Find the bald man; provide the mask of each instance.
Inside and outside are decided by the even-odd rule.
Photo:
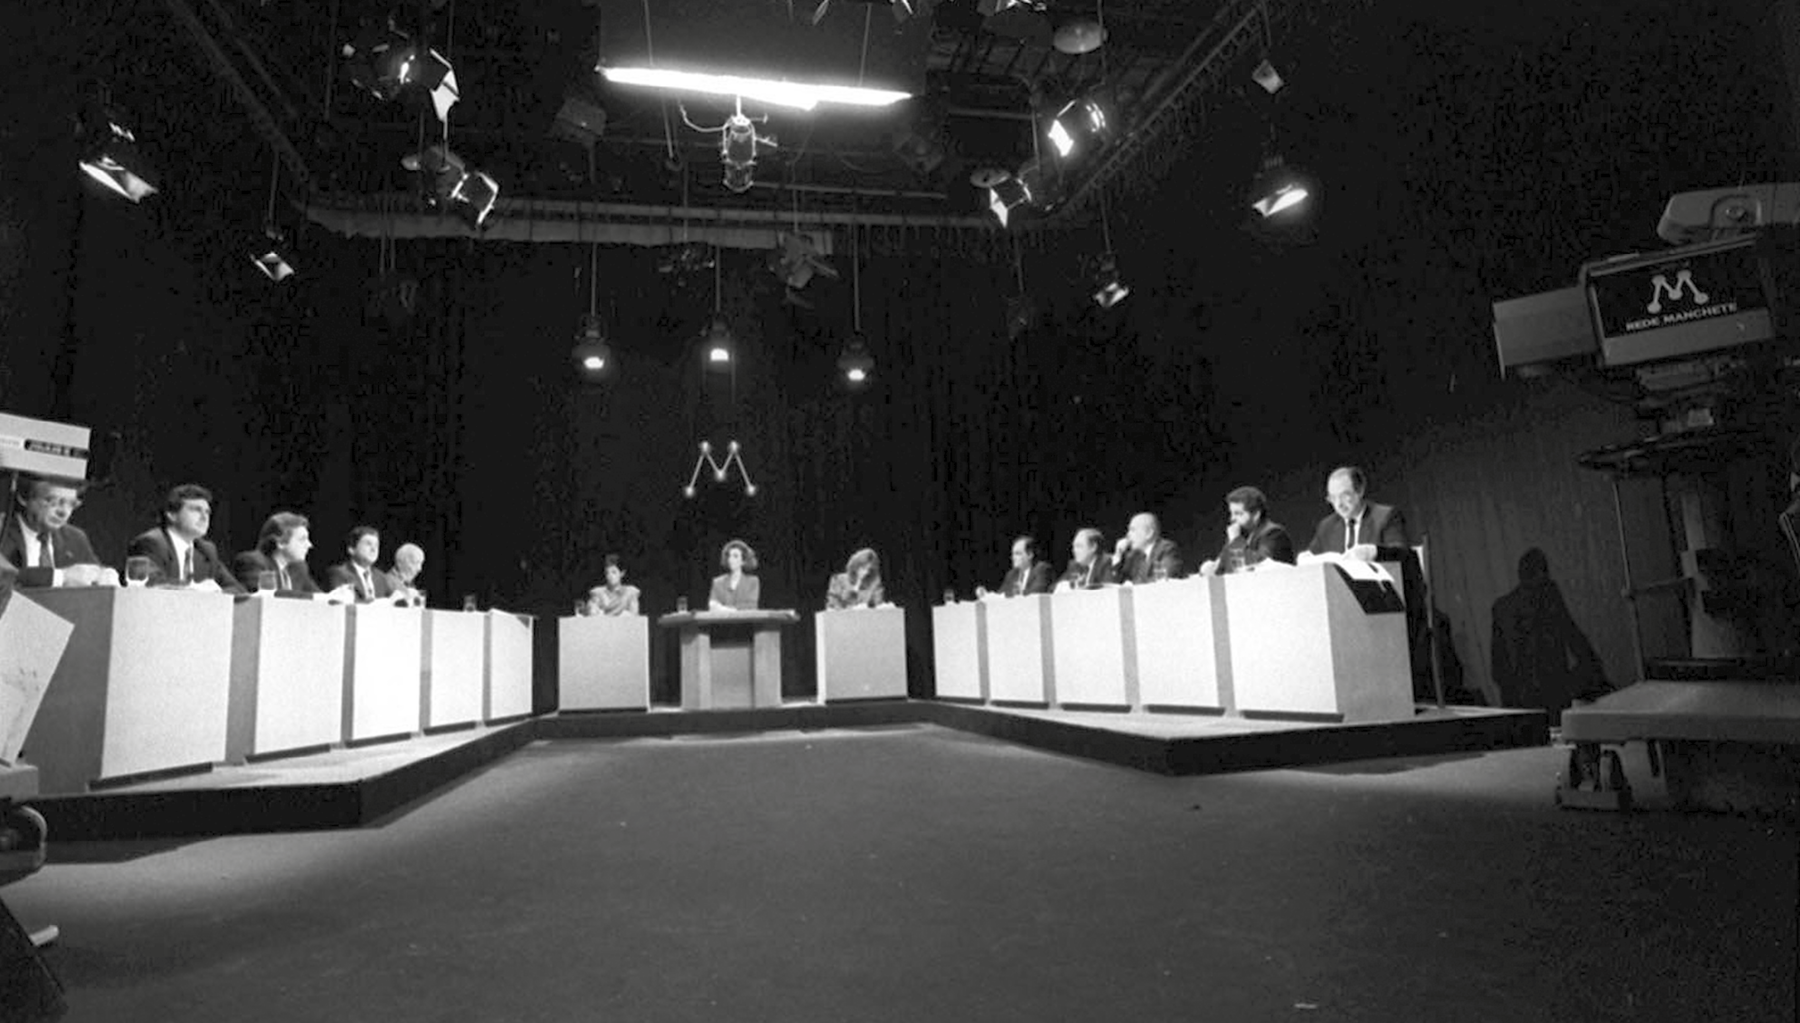
[[[406,542],[395,550],[393,568],[387,573],[393,583],[395,592],[395,603],[401,606],[424,606],[424,592],[416,585],[424,562],[424,553],[418,545]]]
[[[1183,567],[1179,549],[1175,543],[1161,535],[1159,521],[1154,514],[1140,512],[1131,519],[1125,536],[1117,542],[1113,560],[1113,581],[1119,583],[1141,584],[1183,577]]]

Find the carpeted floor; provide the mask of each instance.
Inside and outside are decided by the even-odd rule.
[[[70,1021],[760,1021],[999,1020],[1786,1021],[1795,1018],[1796,836],[1791,826],[1739,818],[1558,812],[1550,798],[1560,754],[1550,748],[1179,780],[1089,763],[924,725],[881,730],[534,744],[372,829],[160,844],[61,845],[47,870],[0,893],[27,927],[56,922],[63,938],[47,955],[69,989]]]

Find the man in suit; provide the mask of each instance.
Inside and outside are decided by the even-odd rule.
[[[1366,478],[1361,468],[1346,466],[1334,470],[1328,478],[1327,498],[1334,512],[1320,521],[1308,549],[1311,554],[1343,554],[1365,561],[1387,558],[1401,559],[1411,546],[1403,516],[1396,507],[1368,502],[1366,498]]]
[[[328,585],[335,590],[347,585],[354,587],[356,603],[368,603],[392,598],[396,590],[387,574],[374,567],[380,553],[380,539],[378,531],[364,524],[353,529],[347,537],[347,560],[328,569]]]
[[[1113,582],[1139,584],[1181,578],[1183,566],[1178,546],[1173,541],[1161,536],[1159,519],[1153,513],[1139,513],[1130,520],[1127,532],[1116,544],[1113,560]]]
[[[1253,571],[1265,562],[1295,563],[1296,555],[1292,541],[1284,527],[1266,518],[1266,496],[1256,487],[1240,487],[1227,494],[1228,523],[1225,543],[1217,557],[1204,563],[1200,570],[1203,575],[1226,574],[1236,571]]]
[[[1003,578],[999,593],[1003,597],[1013,597],[1051,592],[1054,579],[1050,564],[1037,561],[1038,548],[1035,539],[1029,536],[1019,536],[1014,539],[1011,548],[1011,567]]]
[[[305,559],[311,547],[308,519],[298,514],[284,511],[276,513],[266,520],[259,534],[258,544],[255,549],[239,553],[233,563],[234,574],[245,588],[255,590],[259,588],[259,577],[265,572],[274,574],[276,592],[311,594],[319,592],[319,587],[311,577]]]
[[[1112,562],[1110,556],[1100,551],[1102,535],[1098,529],[1093,527],[1084,527],[1077,532],[1071,543],[1072,559],[1058,584],[1058,589],[1098,589],[1112,580]]]
[[[68,481],[21,474],[18,479],[15,514],[8,517],[0,534],[0,554],[18,568],[17,586],[25,587],[118,585],[117,571],[101,566],[85,532],[68,521],[81,503],[79,485]]]
[[[143,557],[151,562],[150,585],[184,585],[239,594],[246,592],[220,558],[214,544],[204,539],[210,527],[212,494],[205,488],[192,483],[173,487],[166,497],[162,524],[135,537],[127,547],[127,557]]]
[[[396,595],[396,603],[402,606],[424,606],[424,592],[416,586],[424,561],[424,550],[415,544],[405,542],[395,550],[393,567],[388,574]]]

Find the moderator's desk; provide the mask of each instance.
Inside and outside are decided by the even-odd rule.
[[[820,703],[861,699],[899,699],[907,696],[907,676],[904,610],[897,607],[825,610],[814,617],[817,670],[817,698]]]
[[[680,631],[682,708],[686,710],[708,710],[729,707],[778,707],[781,703],[781,680],[780,629],[799,621],[795,610],[783,610],[678,612],[660,617],[659,626]]]
[[[31,591],[32,599],[75,625],[66,651],[52,678],[24,745],[23,757],[39,768],[41,791],[47,795],[83,793],[93,781],[207,765],[225,760],[231,678],[233,598],[226,594],[142,588],[81,588]]]
[[[648,618],[640,615],[562,617],[558,623],[559,710],[648,710],[650,705],[650,684]]]

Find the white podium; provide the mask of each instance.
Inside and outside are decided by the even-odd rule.
[[[646,710],[650,707],[649,618],[641,615],[614,616],[571,616],[558,619],[559,710]]]
[[[347,634],[344,650],[345,680],[341,741],[348,743],[409,736],[420,731],[422,678],[423,610],[415,608],[400,608],[387,604],[361,604],[348,607]]]
[[[225,761],[239,765],[251,757],[331,745],[341,740],[345,689],[347,612],[344,607],[319,602],[270,596],[239,601],[233,609],[229,719]]]
[[[985,606],[979,602],[958,602],[934,607],[932,612],[935,694],[938,698],[986,701],[989,697],[985,644]]]
[[[1230,635],[1231,679],[1238,711],[1252,715],[1291,716],[1356,723],[1412,719],[1414,712],[1404,609],[1397,584],[1352,579],[1344,567],[1325,563],[1231,575],[1223,578]]]
[[[502,611],[489,611],[487,615],[485,696],[483,721],[491,722],[526,716],[532,712],[532,621],[530,617]]]
[[[421,725],[426,730],[478,723],[482,718],[485,677],[486,622],[483,615],[459,611],[427,610],[423,612],[423,675],[421,681]]]
[[[904,609],[894,607],[821,611],[814,617],[817,670],[817,700],[821,703],[851,700],[906,698],[907,682]]]
[[[143,588],[33,589],[29,597],[74,626],[24,744],[22,757],[39,768],[40,788],[44,795],[84,793],[90,783],[134,775],[210,765],[225,760],[231,677],[233,598],[226,594]]]
[[[1130,614],[1136,656],[1138,705],[1145,708],[1166,707],[1193,710],[1227,711],[1231,708],[1229,640],[1225,626],[1222,581],[1221,577],[1193,577],[1131,587]]]
[[[990,598],[983,601],[990,701],[1055,705],[1058,701],[1052,649],[1050,595],[1037,594],[1010,598]]]
[[[1049,595],[1056,703],[1061,706],[1129,707],[1135,703],[1135,658],[1129,653],[1126,641],[1132,590],[1121,587],[1106,587],[1101,589],[1060,591]]]

